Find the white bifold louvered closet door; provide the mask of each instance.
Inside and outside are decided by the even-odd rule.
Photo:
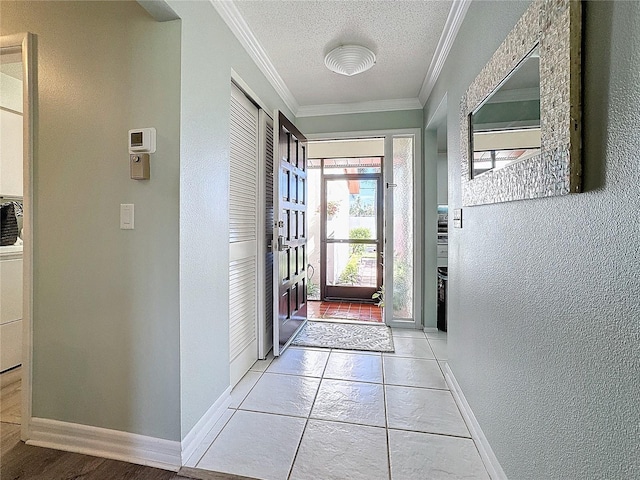
[[[229,315],[230,355],[230,380],[232,387],[241,379],[257,359],[258,269],[258,130],[258,109],[236,86],[232,84],[230,134],[229,230]]]

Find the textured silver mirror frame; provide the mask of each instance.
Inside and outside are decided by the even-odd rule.
[[[461,101],[461,148],[462,200],[464,206],[468,206],[564,195],[581,192],[582,168],[581,153],[582,131],[581,123],[582,99],[581,91],[582,5],[581,0],[535,0],[468,89]],[[473,154],[470,150],[469,116],[496,88],[501,82],[536,45],[540,44],[541,154],[481,175],[471,179],[471,160]]]

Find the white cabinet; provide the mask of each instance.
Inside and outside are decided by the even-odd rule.
[[[22,312],[23,290],[23,270],[22,247],[10,246],[12,247],[0,247],[0,301],[1,305],[0,312],[0,371],[22,364]]]

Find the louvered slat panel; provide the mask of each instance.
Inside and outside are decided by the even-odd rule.
[[[230,208],[237,209],[243,208],[243,209],[247,210],[247,214],[253,215],[257,214],[255,212],[256,206],[253,200],[248,198],[237,195],[232,195],[230,199],[234,199],[236,203],[230,203]]]
[[[231,118],[234,123],[232,127],[249,130],[255,128],[257,124],[257,120],[251,117],[251,112],[234,99],[232,99],[232,103]]]
[[[231,145],[233,146],[233,150],[232,154],[241,157],[244,155],[250,155],[251,153],[252,147],[243,142],[242,138],[239,135],[239,139],[231,139]],[[239,129],[234,127],[234,133],[239,131]],[[253,126],[251,128],[253,131]]]
[[[256,309],[256,294],[255,283],[247,280],[256,277],[256,256],[241,260],[230,262],[229,269],[229,288],[230,298],[229,305],[230,327],[230,360],[235,359],[256,337],[255,327]]]
[[[251,199],[255,202],[257,200],[255,191],[251,187],[257,186],[257,179],[237,171],[231,171],[229,179],[231,189],[236,188],[232,193],[240,198]],[[243,166],[235,162],[235,167],[239,170],[245,169],[250,167],[252,168],[256,168],[256,164]],[[232,157],[232,163],[234,163],[234,159]]]
[[[242,295],[249,295],[253,297],[253,288],[251,288],[251,282],[247,282],[247,279],[239,279],[239,280],[236,286],[231,285],[232,289],[230,292],[230,301],[243,300]],[[253,269],[251,273],[253,275]]]
[[[230,291],[230,300],[235,300],[236,298],[240,298],[240,295],[244,295],[249,290],[241,288],[244,283],[250,285],[250,282],[247,281],[251,279],[251,275],[253,275],[253,269],[251,272],[247,272],[245,275],[239,276],[233,278],[238,284],[234,290],[235,291]]]
[[[230,127],[231,131],[230,152],[231,159],[230,170],[230,203],[229,218],[230,242],[238,242],[255,240],[257,233],[257,170],[256,166],[257,156],[257,135],[258,123],[256,113],[249,110],[232,96],[231,103],[231,118]]]
[[[265,231],[268,239],[271,239],[273,235],[274,219],[273,192],[274,187],[273,182],[274,163],[273,162],[274,147],[273,138],[273,126],[267,121],[266,128],[266,146],[265,158],[266,168],[266,179],[265,204],[266,208],[265,225]],[[272,336],[273,322],[273,260],[274,256],[271,251],[267,251],[266,257],[265,280],[265,309],[266,307],[265,317],[266,331],[268,336]]]
[[[230,217],[238,217],[230,221],[230,242],[245,241],[254,241],[256,238],[256,223],[257,219],[256,215],[243,214],[246,210],[242,208],[233,208],[229,210]]]
[[[251,239],[251,235],[249,234],[242,235],[240,234],[235,234],[237,235],[230,236],[230,243],[237,243],[241,242],[250,241]]]

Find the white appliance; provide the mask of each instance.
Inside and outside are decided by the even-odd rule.
[[[0,312],[0,372],[17,366],[22,363],[22,316],[23,294],[23,246],[0,246],[0,301],[1,305]]]

